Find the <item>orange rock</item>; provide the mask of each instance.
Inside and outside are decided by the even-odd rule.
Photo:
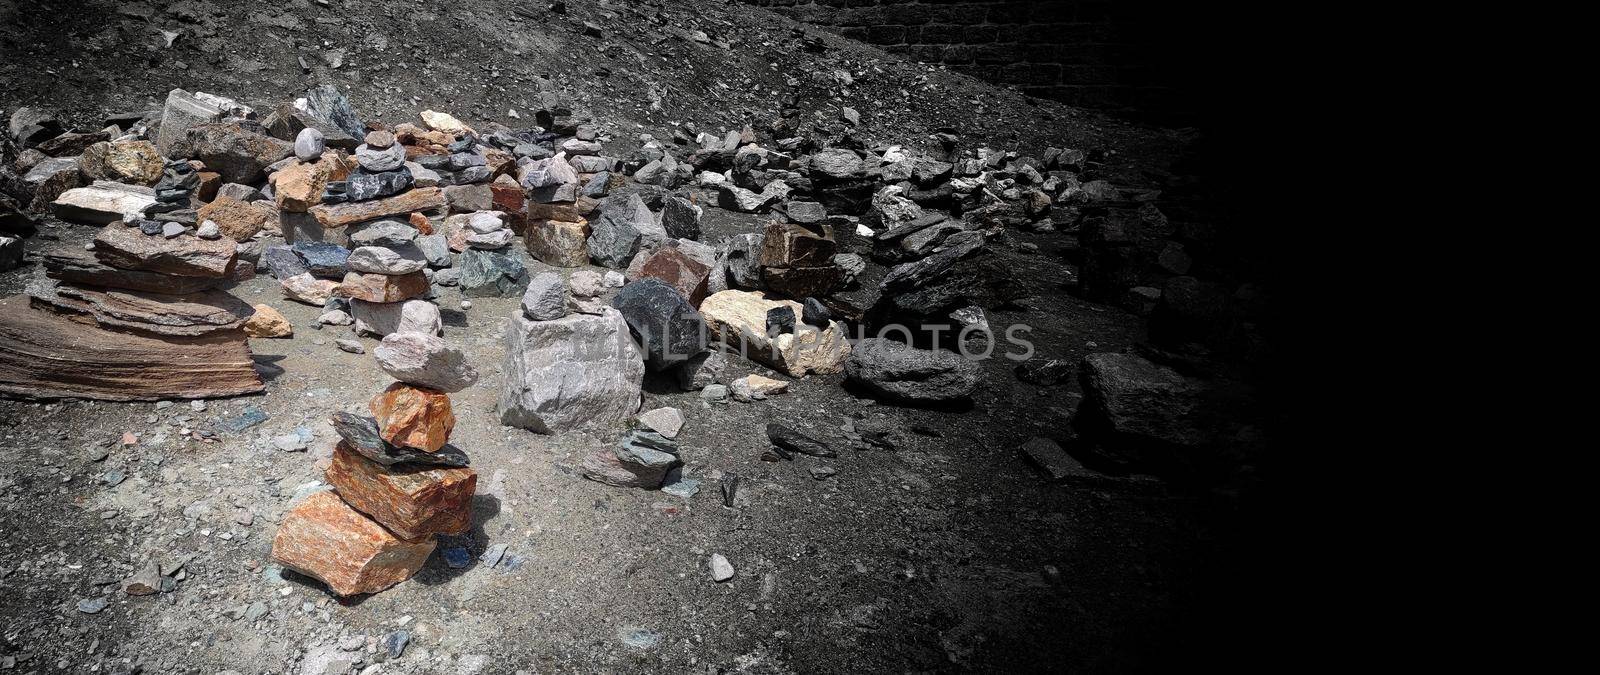
[[[341,442],[336,449],[326,475],[327,481],[347,503],[404,539],[415,540],[437,534],[460,534],[471,526],[471,501],[478,477],[472,469],[406,464],[384,466],[365,458]]]
[[[336,595],[347,596],[381,591],[409,578],[422,568],[436,545],[431,537],[416,542],[401,539],[347,504],[331,491],[323,491],[310,496],[285,515],[273,541],[272,557],[278,564],[323,581]]]
[[[319,161],[314,163],[294,163],[273,174],[272,181],[278,208],[284,211],[302,213],[321,203],[323,194],[330,174],[329,163]]]
[[[577,267],[589,264],[587,242],[592,230],[586,220],[581,219],[573,222],[554,220],[529,220],[523,240],[530,255],[547,264],[559,267]]]
[[[419,212],[412,212],[409,217],[410,224],[418,230],[421,235],[425,236],[433,234],[432,224],[426,216]]]
[[[366,221],[388,217],[407,215],[412,212],[441,208],[446,204],[443,190],[437,187],[413,189],[390,197],[366,201],[335,204],[322,204],[310,209],[325,229],[341,228]]]
[[[372,399],[368,406],[378,422],[381,436],[391,444],[436,452],[446,443],[456,421],[452,411],[448,395],[432,389],[396,382]]]
[[[353,272],[348,272],[341,283],[333,290],[333,294],[340,297],[352,298],[377,303],[395,303],[419,296],[427,291],[429,284],[425,275],[421,270],[407,274],[399,275],[388,275]]]
[[[335,149],[328,149],[323,152],[317,163],[326,166],[329,172],[328,181],[342,181],[347,179],[357,165],[351,157]]]
[[[280,312],[266,304],[254,304],[255,313],[245,322],[244,329],[248,336],[262,338],[282,338],[293,337],[293,326]]]
[[[501,175],[490,184],[494,209],[505,213],[507,224],[514,232],[522,233],[526,220],[524,213],[525,193],[521,185],[511,176]]]
[[[222,233],[235,241],[246,241],[253,237],[265,227],[270,220],[275,220],[276,212],[267,204],[248,203],[229,197],[219,197],[197,210],[196,222],[202,223],[208,219],[217,223]]]

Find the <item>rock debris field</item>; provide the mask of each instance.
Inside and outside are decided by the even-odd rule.
[[[643,112],[605,109],[564,70],[543,76],[531,100],[429,105],[350,74],[386,48],[367,45],[285,65],[309,81],[291,92],[170,86],[127,109],[97,110],[81,100],[10,106],[0,152],[0,532],[0,671],[129,673],[373,673],[934,671],[1151,668],[1177,658],[1235,499],[1252,488],[1268,439],[1251,373],[1267,348],[1258,328],[1266,290],[1223,255],[1206,205],[1168,162],[1180,149],[1169,132],[1066,121],[1078,113],[1050,103],[1066,133],[998,140],[990,127],[881,123],[885,102],[841,96],[852,69],[833,69],[768,112],[725,97],[716,116],[682,115],[647,58],[608,74],[654,91]],[[883,81],[920,68],[740,7],[736,19],[675,22],[665,49],[736,51],[790,40],[795,58],[885,61],[857,73]],[[595,41],[608,64],[637,42],[628,6],[539,3],[554,41]],[[149,52],[158,71],[170,54],[237,60],[204,46],[221,34],[222,10],[184,14],[123,12],[122,18],[181,26]],[[329,8],[306,2],[284,21]],[[753,16],[767,32],[734,30]]]

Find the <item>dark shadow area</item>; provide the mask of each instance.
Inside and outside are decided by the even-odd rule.
[[[257,354],[251,356],[257,371],[265,382],[270,382],[274,380],[285,373],[285,369],[276,364],[286,358],[284,355],[263,355]]]
[[[483,528],[486,523],[499,515],[501,508],[500,500],[492,495],[480,494],[474,496],[472,502],[472,526],[468,532],[458,535],[438,535],[436,549],[426,565],[413,579],[425,585],[437,585],[447,583],[466,574],[479,565],[479,557],[491,546]],[[466,562],[462,567],[451,567],[448,558],[452,549],[465,550]]]
[[[466,312],[455,309],[449,309],[441,306],[440,311],[441,319],[442,323],[446,326],[458,328],[464,328],[469,327],[468,319]]]

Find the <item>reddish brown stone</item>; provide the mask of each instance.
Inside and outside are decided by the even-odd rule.
[[[811,267],[831,264],[832,257],[838,251],[831,227],[821,223],[806,225],[790,223],[771,222],[765,227],[764,244],[759,262],[765,267]]]
[[[651,277],[659,279],[672,286],[689,301],[691,305],[697,307],[705,298],[710,270],[707,265],[691,258],[675,246],[665,246],[652,253],[646,260],[641,270],[641,277]]]
[[[763,279],[769,289],[793,298],[801,298],[827,295],[842,279],[843,274],[840,268],[832,264],[812,267],[772,267],[763,269]]]
[[[273,542],[272,557],[278,564],[323,581],[335,595],[347,596],[381,591],[409,578],[422,568],[436,545],[432,537],[410,542],[398,537],[347,504],[331,491],[323,491],[310,496],[285,515]]]
[[[336,449],[326,475],[327,481],[348,504],[370,517],[401,538],[415,540],[437,534],[461,534],[471,526],[471,502],[477,480],[477,474],[472,469],[408,464],[384,466],[367,459],[342,442]]]
[[[368,405],[378,423],[381,436],[392,444],[436,453],[447,441],[456,421],[452,411],[448,395],[432,389],[396,382],[374,397]]]
[[[513,177],[502,175],[495,179],[490,186],[494,210],[502,211],[507,214],[506,219],[508,226],[519,234],[523,232],[527,219],[524,213],[525,195],[523,188]]]
[[[401,275],[388,275],[353,272],[348,272],[341,283],[333,290],[333,294],[340,297],[352,298],[377,303],[395,303],[419,296],[426,292],[429,286],[427,278],[422,271]]]
[[[340,151],[333,149],[326,149],[317,162],[326,166],[329,171],[328,181],[345,181],[358,165],[352,158]]]
[[[431,222],[425,215],[419,212],[412,212],[409,217],[410,224],[418,230],[419,234],[425,236],[433,234],[433,228]]]
[[[214,199],[223,182],[219,173],[208,171],[198,171],[199,183],[192,195],[202,203],[210,202]]]

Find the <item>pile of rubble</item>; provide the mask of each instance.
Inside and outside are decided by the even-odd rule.
[[[378,592],[413,576],[425,564],[436,545],[434,535],[465,533],[472,525],[471,501],[478,481],[466,455],[447,443],[456,422],[448,395],[470,386],[479,377],[460,352],[433,335],[402,331],[386,337],[373,354],[383,370],[398,380],[369,401],[370,417],[338,412],[331,421],[341,440],[326,471],[327,487],[302,496],[283,518],[273,542],[271,557],[279,564],[322,581],[339,597]]]

